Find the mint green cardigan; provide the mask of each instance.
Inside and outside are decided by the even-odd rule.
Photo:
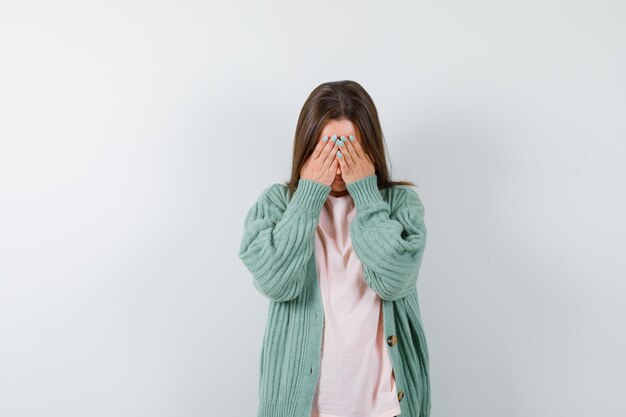
[[[301,179],[290,199],[286,184],[275,183],[264,190],[250,209],[245,219],[239,257],[251,273],[254,287],[269,300],[268,314],[260,357],[259,374],[259,407],[257,417],[310,417],[320,367],[324,317],[323,304],[319,290],[315,251],[315,233],[321,210],[332,187],[312,180]],[[381,297],[386,345],[394,372],[402,417],[428,417],[430,413],[429,361],[425,336],[421,321],[416,283],[424,252],[427,233],[424,221],[424,207],[417,193],[408,186],[394,186],[379,190],[375,174],[345,185],[354,201],[357,212],[349,227],[353,248],[363,267],[365,282]]]

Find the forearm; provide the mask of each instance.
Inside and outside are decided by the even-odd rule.
[[[246,224],[240,250],[240,258],[253,275],[255,288],[274,301],[288,301],[298,296],[302,291],[307,263],[314,251],[314,235],[322,206],[330,190],[329,186],[311,180],[301,179],[290,201],[284,207],[273,203],[266,197],[257,202],[250,211],[246,219]]]
[[[355,202],[357,213],[351,224],[351,236],[354,249],[364,268],[364,278],[368,285],[384,299],[398,299],[408,294],[415,286],[425,247],[427,232],[423,219],[424,209],[415,191],[407,190],[405,198],[392,213],[390,205],[382,197],[376,183],[376,176],[373,175],[348,184],[347,186]]]

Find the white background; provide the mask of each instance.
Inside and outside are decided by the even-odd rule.
[[[258,364],[268,301],[255,291],[250,275],[237,256],[245,213],[265,186],[288,179],[294,130],[299,111],[310,91],[322,82],[345,79],[357,80],[372,96],[380,113],[395,178],[413,180],[425,205],[429,238],[418,286],[431,359],[432,417],[626,416],[626,262],[626,77],[626,7],[621,1],[458,1],[416,2],[352,1],[348,2],[0,1],[0,417],[143,417],[256,416]]]

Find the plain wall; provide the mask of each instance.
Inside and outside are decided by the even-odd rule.
[[[626,6],[620,1],[456,1],[437,2],[71,1],[0,1],[0,417],[144,417],[256,416],[259,353],[268,305],[237,256],[245,214],[265,186],[288,179],[295,123],[305,98],[321,82],[345,79],[357,80],[372,95],[380,114],[395,179],[413,180],[425,205],[429,239],[417,286],[431,358],[432,417],[626,416],[626,244],[626,77]]]

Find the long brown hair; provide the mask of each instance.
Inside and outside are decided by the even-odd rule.
[[[397,185],[417,186],[409,181],[395,181],[390,178],[390,172],[388,168],[384,137],[376,108],[372,99],[365,89],[357,82],[349,80],[343,80],[323,83],[314,89],[307,98],[301,110],[297,123],[294,140],[291,179],[284,184],[288,186],[290,196],[295,190],[299,180],[302,167],[313,151],[324,127],[330,120],[348,119],[353,123],[357,132],[357,137],[365,151],[374,163],[379,189]]]

